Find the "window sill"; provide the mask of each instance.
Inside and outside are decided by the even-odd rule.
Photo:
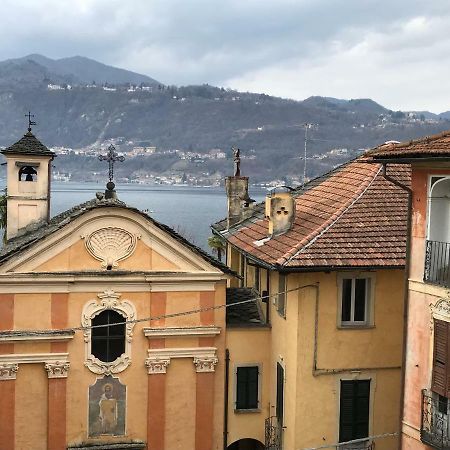
[[[350,329],[371,329],[375,328],[375,325],[373,324],[340,324],[336,326],[338,327],[337,328],[341,330]]]
[[[256,409],[235,409],[234,412],[236,414],[256,413],[260,413],[261,411],[262,410],[258,408]]]

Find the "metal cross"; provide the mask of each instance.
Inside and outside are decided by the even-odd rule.
[[[32,128],[31,130],[32,125],[36,125],[36,122],[30,119],[35,117],[33,113],[32,115],[30,111],[29,110],[28,114],[25,114],[25,117],[28,117],[28,132],[31,132]]]
[[[101,161],[107,161],[109,165],[109,179],[110,183],[113,179],[114,175],[114,163],[118,161],[118,162],[122,162],[125,160],[124,156],[119,156],[115,150],[115,148],[112,144],[108,148],[108,153],[105,155],[99,155],[98,159]]]

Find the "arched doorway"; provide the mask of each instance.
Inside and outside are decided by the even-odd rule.
[[[440,177],[436,176],[431,178],[431,183],[429,203],[429,212],[426,253],[425,274],[425,280],[442,285],[447,285],[450,281],[450,177]]]
[[[264,445],[260,442],[257,440],[249,438],[244,438],[246,439],[241,439],[235,442],[228,446],[227,450],[264,450]]]

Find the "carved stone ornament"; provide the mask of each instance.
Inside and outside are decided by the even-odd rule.
[[[85,245],[87,250],[93,257],[102,262],[101,266],[104,268],[114,268],[118,267],[118,262],[129,257],[135,251],[137,240],[141,237],[132,234],[124,229],[116,227],[105,227],[92,232],[88,237],[82,236],[85,240]]]
[[[449,298],[442,298],[438,300],[435,304],[430,304],[431,317],[430,320],[430,331],[433,331],[434,327],[434,319],[438,319],[450,322],[450,290],[447,294]]]
[[[15,380],[16,378],[19,366],[17,363],[2,363],[4,364],[0,364],[0,381],[5,380]]]
[[[87,328],[83,331],[85,346],[85,366],[94,373],[108,375],[121,372],[127,368],[131,363],[131,345],[135,323],[131,322],[137,318],[136,310],[133,304],[127,300],[120,300],[121,295],[116,293],[112,290],[108,290],[98,295],[98,300],[91,300],[83,308],[81,320],[82,326]],[[124,317],[124,321],[128,322],[125,326],[125,352],[115,360],[111,362],[104,362],[95,357],[91,352],[91,338],[92,334],[91,329],[92,319],[102,312],[109,309],[116,311]]]
[[[68,371],[70,366],[70,362],[66,361],[56,361],[54,362],[49,362],[45,363],[45,370],[46,368],[48,374],[48,378],[66,378],[68,374]]]
[[[199,357],[195,357],[193,361],[195,366],[196,366],[196,372],[214,372],[215,370],[215,366],[218,362],[218,359],[215,357],[209,357],[211,358],[205,357],[206,358]]]
[[[167,370],[167,368],[170,363],[170,358],[148,358],[145,360],[145,364],[147,368],[148,372],[149,375],[158,374],[165,374]]]

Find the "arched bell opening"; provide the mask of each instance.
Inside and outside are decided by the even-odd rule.
[[[19,169],[18,175],[19,181],[32,182],[38,181],[37,180],[37,170],[32,166],[24,166]]]

